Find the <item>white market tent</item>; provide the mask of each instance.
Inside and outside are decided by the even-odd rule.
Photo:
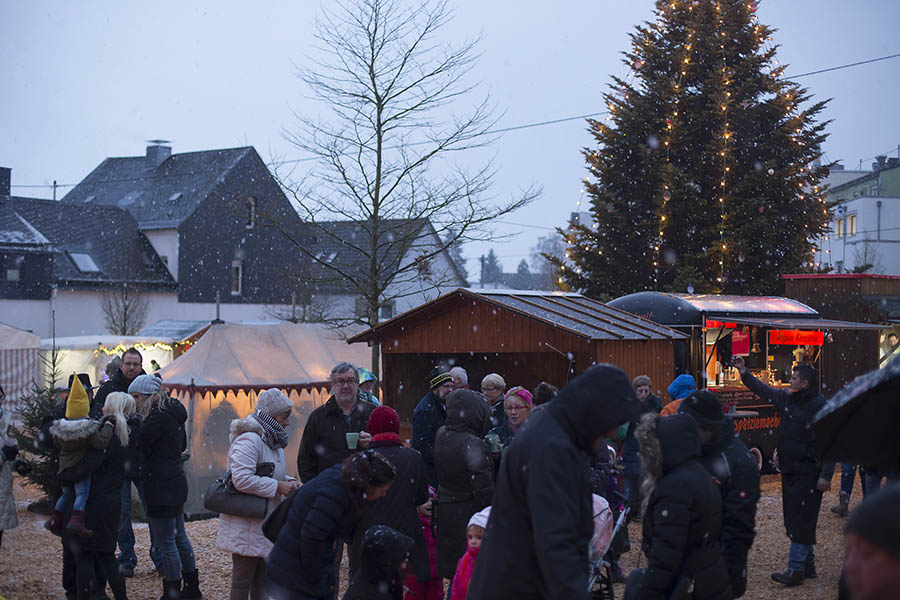
[[[8,410],[12,413],[17,411],[21,400],[26,397],[31,388],[33,383],[40,383],[41,370],[39,353],[42,340],[37,335],[0,323],[0,384],[6,395],[3,401],[4,410]]]
[[[144,369],[149,373],[151,360],[155,360],[162,366],[168,365],[173,359],[174,339],[155,336],[122,336],[110,334],[96,334],[77,336],[41,339],[41,352],[44,358],[45,379],[48,374],[50,358],[54,344],[58,350],[57,369],[61,376],[61,381],[57,385],[65,386],[68,376],[75,372],[88,374],[94,387],[99,385],[105,372],[105,367],[114,357],[119,356],[128,348],[135,347],[142,353]]]
[[[185,466],[190,493],[184,510],[189,516],[205,513],[201,497],[210,483],[225,472],[231,420],[248,416],[253,411],[258,391],[273,387],[281,388],[291,399],[294,409],[289,434],[289,444],[285,451],[288,473],[296,476],[296,458],[303,428],[310,413],[329,397],[329,378],[332,367],[343,360],[370,369],[371,357],[370,349],[361,344],[350,345],[336,332],[320,324],[301,324],[278,322],[257,324],[214,323],[188,351],[158,373],[171,394],[182,402],[188,410],[187,428],[190,457]]]

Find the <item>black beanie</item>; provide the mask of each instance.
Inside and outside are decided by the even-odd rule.
[[[711,427],[721,423],[724,417],[721,400],[712,392],[704,389],[693,392],[681,402],[677,412],[686,414],[692,417],[700,426]]]
[[[852,512],[845,525],[845,533],[855,534],[895,556],[900,558],[900,519],[896,518],[900,510],[900,483],[893,483],[879,491],[869,495],[856,510]]]
[[[434,389],[448,381],[452,381],[452,377],[447,369],[442,366],[436,366],[428,373],[428,383],[430,388]]]

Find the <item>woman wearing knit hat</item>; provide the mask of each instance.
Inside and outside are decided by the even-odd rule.
[[[293,407],[285,394],[276,387],[259,392],[254,413],[245,418],[232,420],[230,426],[230,445],[227,455],[227,468],[231,472],[233,485],[240,492],[268,498],[268,513],[272,512],[282,499],[296,487],[296,482],[287,477],[284,449],[289,441],[287,431]],[[265,560],[274,545],[263,535],[261,527],[264,520],[220,513],[215,547],[232,553],[232,564],[230,600],[266,598],[265,585]],[[273,474],[266,476],[257,473],[257,466],[264,463],[274,464]]]
[[[498,471],[501,458],[503,454],[515,435],[529,417],[533,408],[532,401],[532,394],[525,388],[517,386],[510,389],[506,394],[503,402],[505,417],[505,421],[489,431],[486,437],[491,447],[491,451],[495,466],[495,476]]]
[[[386,525],[411,538],[414,546],[409,550],[409,568],[419,581],[429,580],[430,576],[425,540],[416,509],[428,501],[428,483],[424,460],[419,452],[404,446],[399,435],[399,416],[393,408],[381,405],[372,411],[365,429],[374,437],[369,448],[376,451],[393,465],[396,471],[396,477],[384,498],[367,506],[355,531],[350,546],[350,576],[354,575],[359,568],[359,549],[365,532],[375,525]]]
[[[193,549],[184,527],[183,507],[188,495],[187,479],[183,468],[182,453],[187,449],[187,439],[184,425],[187,419],[187,411],[177,399],[170,398],[157,376],[144,374],[134,378],[127,391],[134,397],[143,420],[136,434],[135,446],[140,473],[143,483],[152,543],[159,551],[164,578],[163,599],[189,599],[202,598]]]

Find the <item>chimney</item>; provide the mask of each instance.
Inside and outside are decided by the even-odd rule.
[[[872,163],[873,171],[878,171],[882,170],[885,166],[886,161],[887,157],[883,155],[877,156],[875,158],[877,162]]]
[[[11,168],[0,167],[0,196],[11,195]]]
[[[165,144],[171,143],[167,140],[148,140],[149,144],[146,149],[146,168],[150,169],[154,169],[163,163],[167,158],[171,156],[171,146]]]

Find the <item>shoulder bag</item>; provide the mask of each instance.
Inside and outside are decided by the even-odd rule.
[[[233,485],[230,469],[225,474],[210,485],[203,496],[204,507],[208,510],[216,513],[248,518],[262,519],[266,516],[268,509],[268,499],[264,497],[239,491]],[[271,477],[274,472],[274,462],[257,463],[255,474],[261,477]]]

